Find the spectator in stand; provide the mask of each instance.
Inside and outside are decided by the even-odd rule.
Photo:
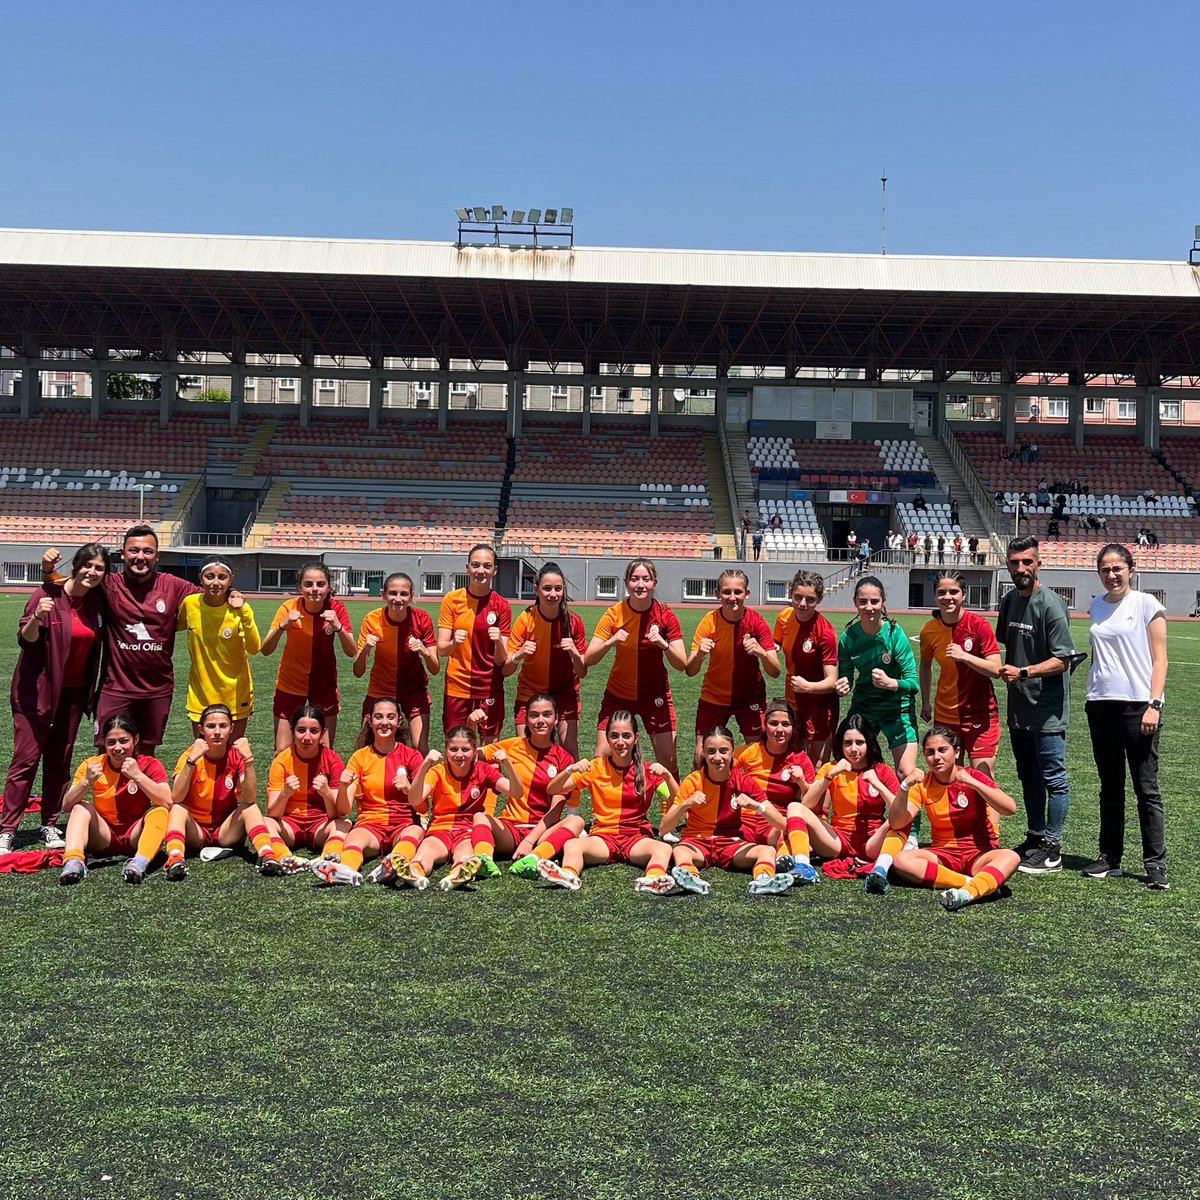
[[[854,529],[850,529],[846,542],[849,560],[853,560],[857,552],[858,538]]]
[[[760,519],[753,531],[752,536],[752,541],[753,557],[755,561],[760,561],[764,535],[765,523]]]
[[[1049,491],[1043,486],[1040,485],[1035,495],[1036,501],[1038,505],[1049,505],[1050,501]]]
[[[886,541],[886,546],[890,554],[891,560],[898,563],[900,560],[900,554],[904,545],[904,541],[901,535],[897,532],[889,530]]]
[[[1050,484],[1044,476],[1037,482],[1037,490],[1040,492],[1045,492],[1049,490]]]
[[[1027,439],[1022,439],[1019,448],[1019,460],[1022,465],[1027,465],[1030,461],[1030,446]]]
[[[971,562],[983,565],[983,556],[978,554],[979,540],[978,535],[972,534],[968,539],[968,551]]]
[[[783,522],[780,514],[776,511],[771,518],[769,524],[771,529],[781,529],[783,526]]]
[[[1039,450],[1038,444],[1032,441],[1029,445],[1029,462],[1032,464],[1037,464],[1038,460]]]
[[[960,522],[960,512],[958,503],[955,498],[951,498],[950,505],[950,519],[953,526],[958,526]]]
[[[744,509],[741,515],[741,534],[740,557],[745,559],[747,550],[749,546],[750,535],[752,526],[750,515],[748,510]]]
[[[1148,545],[1153,548],[1157,548],[1159,545],[1159,540],[1154,532],[1148,528],[1146,531]]]
[[[1106,516],[1102,514],[1098,514],[1094,519],[1095,519],[1097,529],[1103,531],[1107,531],[1108,527],[1108,524]]]
[[[1047,536],[1057,541],[1060,539],[1060,526],[1058,518],[1053,518],[1048,522],[1047,532]]]
[[[1082,513],[1077,514],[1076,523],[1077,530],[1084,532],[1089,531],[1089,522],[1086,514]]]
[[[917,533],[910,530],[907,536],[906,544],[910,557],[910,562],[916,564],[917,551],[919,540]]]
[[[872,552],[868,536],[864,536],[860,542],[858,549],[857,565],[857,573],[861,575],[869,563]]]
[[[945,537],[943,533],[939,532],[937,538],[937,559],[939,565],[944,565],[945,559]]]
[[[924,537],[922,544],[925,565],[929,565],[933,547],[932,536],[927,532]]]
[[[960,533],[956,533],[952,545],[955,565],[960,565],[963,548],[963,539]]]
[[[912,501],[912,506],[915,511],[927,511],[927,503],[922,492],[919,491]]]

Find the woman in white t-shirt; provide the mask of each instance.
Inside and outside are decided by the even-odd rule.
[[[1135,562],[1127,546],[1109,543],[1097,555],[1097,569],[1106,594],[1095,597],[1090,605],[1092,658],[1086,688],[1086,712],[1100,784],[1099,858],[1084,869],[1083,875],[1097,880],[1119,876],[1124,841],[1126,765],[1133,784],[1141,829],[1145,882],[1152,890],[1168,889],[1163,806],[1157,778],[1158,744],[1167,668],[1165,609],[1154,597],[1130,587]]]

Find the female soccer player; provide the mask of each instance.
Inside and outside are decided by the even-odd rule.
[[[188,682],[187,710],[195,738],[201,738],[200,713],[209,705],[224,705],[232,713],[233,727],[230,736],[234,742],[243,737],[254,702],[254,686],[248,659],[259,652],[262,644],[252,609],[240,592],[232,587],[234,569],[222,559],[211,559],[200,568],[200,582],[204,591],[184,597],[179,607],[177,629],[186,632],[191,663]]]
[[[657,576],[652,561],[637,558],[628,564],[623,577],[628,597],[608,609],[599,619],[584,658],[589,668],[599,662],[612,647],[616,650],[598,715],[596,753],[602,759],[609,753],[603,730],[614,711],[631,711],[641,722],[650,736],[655,756],[673,775],[677,774],[675,740],[676,718],[664,658],[678,672],[686,668],[687,656],[678,619],[669,607],[654,598]]]
[[[578,754],[578,727],[580,712],[580,681],[588,673],[584,658],[587,643],[583,623],[578,615],[568,611],[564,576],[558,564],[551,562],[540,568],[535,583],[536,602],[516,617],[507,645],[507,659],[502,670],[505,676],[519,672],[514,714],[517,738],[525,737],[526,708],[530,698],[537,693],[551,696],[558,712],[557,740],[575,758]]]
[[[1120,875],[1124,843],[1126,771],[1130,775],[1138,808],[1146,886],[1154,890],[1168,889],[1163,804],[1157,776],[1159,730],[1168,668],[1164,608],[1152,595],[1130,588],[1135,563],[1127,546],[1108,543],[1097,555],[1097,568],[1106,593],[1093,599],[1090,609],[1092,659],[1087,681],[1086,713],[1099,780],[1100,825],[1098,858],[1082,870],[1085,877],[1102,879]]]
[[[764,716],[764,734],[762,742],[748,744],[735,754],[735,764],[756,783],[779,812],[787,815],[791,806],[801,804],[816,773],[809,756],[803,751],[793,750],[795,726],[792,710],[786,701],[778,699],[767,704]],[[775,839],[781,847],[776,860],[777,870],[790,870],[797,884],[812,884],[820,880],[810,861],[810,841],[804,816],[798,812],[786,817],[784,837]]]
[[[795,710],[797,749],[803,750],[814,764],[829,759],[832,735],[839,718],[839,700],[836,690],[838,647],[835,629],[817,609],[824,593],[824,579],[817,573],[800,569],[794,576],[790,586],[791,607],[779,612],[772,634],[783,655],[786,697]]]
[[[321,709],[325,728],[324,744],[331,747],[335,739],[339,703],[335,640],[347,656],[355,657],[356,644],[350,618],[343,604],[334,598],[334,590],[327,568],[321,562],[310,562],[301,567],[297,574],[298,595],[280,605],[261,645],[263,655],[271,655],[282,638],[287,637],[278,670],[273,708],[276,721],[275,747],[277,752],[285,750],[292,741],[292,717],[298,706],[309,703]]]
[[[85,759],[79,766],[63,800],[68,815],[63,867],[58,882],[68,885],[78,883],[87,876],[86,855],[132,855],[122,870],[125,883],[140,885],[151,861],[161,847],[166,830],[171,797],[165,769],[156,758],[138,753],[139,732],[132,718],[122,713],[107,718],[100,731],[105,753]]]
[[[576,762],[549,783],[547,793],[553,797],[586,787],[591,796],[592,820],[590,833],[573,838],[562,849],[562,866],[545,857],[538,862],[539,875],[553,884],[575,891],[580,887],[582,867],[624,862],[645,868],[645,874],[634,882],[635,890],[663,894],[672,890],[667,870],[671,862],[671,846],[655,837],[647,816],[652,799],[665,787],[667,801],[674,797],[679,785],[665,766],[653,761],[648,767],[643,762],[636,715],[619,709],[608,717],[605,729],[606,754]]]
[[[70,578],[61,583],[48,581],[32,591],[18,624],[17,642],[20,649],[13,675],[10,697],[13,723],[13,750],[3,793],[3,810],[0,819],[0,854],[11,853],[19,823],[27,807],[40,761],[42,773],[40,840],[47,850],[62,849],[66,845],[56,825],[70,777],[71,757],[80,719],[89,710],[100,657],[100,634],[105,606],[102,583],[108,566],[103,546],[89,542],[75,551]]]
[[[481,707],[487,716],[480,733],[484,742],[498,740],[505,719],[503,669],[506,658],[506,641],[511,631],[511,609],[509,603],[491,589],[496,570],[495,550],[489,545],[478,544],[470,550],[467,563],[468,587],[449,592],[442,600],[437,623],[437,653],[448,659],[443,702],[443,729],[448,739],[450,729],[466,725],[470,712]]]
[[[359,678],[366,672],[368,660],[374,652],[363,710],[364,719],[377,698],[394,698],[409,727],[413,744],[422,756],[428,750],[430,702],[427,677],[439,673],[440,667],[433,621],[425,611],[413,605],[414,585],[409,575],[397,571],[384,580],[382,591],[385,605],[366,614],[360,626],[357,653],[351,670]]]
[[[451,869],[438,885],[446,892],[471,882],[477,875],[487,879],[500,873],[494,861],[495,843],[488,815],[488,793],[508,799],[521,799],[522,784],[504,750],[494,746],[489,763],[479,752],[479,736],[467,725],[454,726],[447,735],[444,756],[432,748],[423,760],[412,794],[419,795],[430,813],[429,823],[412,867],[427,876],[440,864],[450,859]]]
[[[767,693],[762,672],[778,679],[780,668],[770,628],[760,614],[745,605],[749,590],[748,575],[739,569],[727,569],[720,574],[717,584],[720,607],[706,614],[699,622],[693,636],[691,652],[684,667],[689,678],[705,670],[695,720],[695,763],[700,763],[702,731],[735,720],[746,742],[760,740]]]
[[[849,859],[857,867],[873,864],[864,882],[868,891],[882,893],[888,888],[887,873],[904,838],[890,832],[887,818],[889,805],[900,785],[893,770],[883,762],[875,727],[859,713],[850,713],[839,725],[833,740],[834,761],[821,766],[801,805],[788,806],[788,819],[799,817],[805,821],[813,851],[827,859]]]
[[[686,816],[682,837],[673,852],[672,881],[682,890],[706,896],[712,887],[699,873],[711,865],[726,870],[749,870],[752,875],[748,889],[750,894],[776,894],[788,890],[797,880],[790,873],[777,874],[775,850],[766,837],[769,826],[781,832],[785,823],[782,814],[768,801],[758,783],[734,763],[734,744],[731,732],[724,725],[707,730],[702,739],[702,766],[682,780],[671,806],[664,812],[658,829],[661,837],[673,832],[681,817]]]
[[[851,695],[850,712],[866,716],[886,737],[898,775],[903,778],[915,768],[917,752],[915,697],[918,687],[916,665],[907,635],[887,613],[885,591],[878,577],[869,575],[858,578],[853,595],[857,615],[843,631],[838,641],[838,678],[835,686],[839,696]]]
[[[964,609],[965,585],[962,574],[945,571],[935,580],[935,597],[940,611],[921,628],[919,676],[922,721],[936,720],[938,724],[959,729],[962,747],[972,766],[992,778],[1000,738],[999,714],[992,683],[998,675],[1002,660],[991,625],[984,617]],[[940,666],[933,710],[929,704],[933,662]]]
[[[335,786],[340,779],[343,769],[342,759],[326,744],[327,720],[321,706],[305,701],[293,712],[288,725],[291,743],[275,755],[269,771],[267,797],[268,825],[274,835],[281,837],[289,849],[306,848],[315,853],[323,851],[326,858],[339,855],[351,822],[337,814]]]
[[[955,911],[994,892],[1017,870],[1021,859],[1014,850],[998,848],[995,822],[989,816],[988,808],[998,814],[1014,815],[1017,803],[981,771],[958,765],[961,743],[956,729],[936,724],[925,734],[922,744],[927,770],[906,776],[890,804],[890,821],[893,829],[904,829],[922,809],[929,817],[931,844],[918,849],[898,851],[893,866],[898,875],[910,882],[941,890],[940,903],[949,911]]]
[[[340,775],[335,811],[342,820],[348,818],[352,807],[357,805],[355,824],[346,836],[339,861],[324,859],[313,869],[322,883],[360,885],[363,860],[387,854],[378,872],[372,872],[371,881],[413,885],[422,890],[429,885],[427,877],[410,866],[425,833],[412,801],[412,789],[420,773],[422,757],[411,745],[411,733],[397,702],[389,697],[373,699],[354,751]]]
[[[256,800],[257,788],[252,749],[244,737],[233,738],[235,724],[228,706],[218,703],[205,707],[199,715],[200,737],[180,755],[173,774],[172,799],[165,840],[167,859],[163,875],[169,880],[183,880],[187,874],[185,855],[208,847],[237,848],[248,838],[254,847],[260,872],[271,875],[282,874],[282,852],[276,849]]]

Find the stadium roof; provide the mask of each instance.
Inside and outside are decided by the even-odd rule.
[[[267,353],[450,358],[505,361],[660,362],[664,365],[806,366],[1026,372],[1137,373],[1145,376],[1200,375],[1200,267],[1164,262],[585,248],[476,248],[426,242],[0,229],[0,343],[87,348],[215,350]]]

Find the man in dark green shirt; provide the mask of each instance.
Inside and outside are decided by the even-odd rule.
[[[1006,648],[1005,663],[998,676],[1008,686],[1007,719],[1028,822],[1027,838],[1018,849],[1022,859],[1019,871],[1036,874],[1061,870],[1061,840],[1070,801],[1065,761],[1065,736],[1069,721],[1069,671],[1075,656],[1066,604],[1056,593],[1041,586],[1037,575],[1041,564],[1036,538],[1018,537],[1008,542],[1007,565],[1014,587],[1001,601],[996,629],[997,641]]]

